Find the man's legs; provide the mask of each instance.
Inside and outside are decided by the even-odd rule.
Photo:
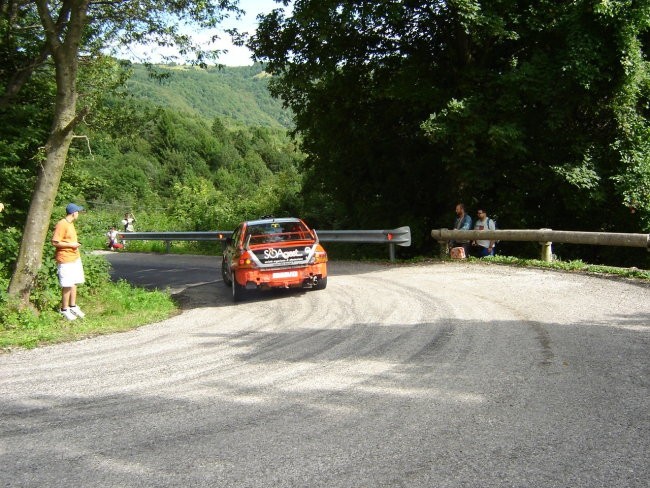
[[[71,287],[62,287],[62,293],[61,310],[65,310],[69,308],[70,304],[76,304],[76,285]]]
[[[495,250],[489,251],[488,248],[482,246],[478,246],[478,257],[485,257],[492,256]]]

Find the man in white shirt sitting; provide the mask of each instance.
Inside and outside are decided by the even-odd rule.
[[[477,240],[472,243],[475,254],[480,257],[494,256],[495,240]],[[494,221],[488,217],[486,211],[479,209],[478,212],[478,216],[474,226],[474,230],[497,230]]]

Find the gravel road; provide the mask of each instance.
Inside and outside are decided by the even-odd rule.
[[[148,286],[168,286],[185,307],[182,315],[129,332],[0,356],[0,486],[13,487],[638,487],[648,487],[650,442],[650,286],[621,280],[501,266],[453,263],[400,266],[333,262],[327,290],[256,294],[236,306],[220,280],[216,258],[131,255],[111,254],[117,275]]]

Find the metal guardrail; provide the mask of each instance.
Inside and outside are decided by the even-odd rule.
[[[434,239],[443,244],[453,241],[490,240],[539,242],[542,247],[542,261],[552,261],[552,243],[584,244],[591,245],[632,247],[647,248],[650,252],[650,234],[612,233],[599,232],[555,231],[551,229],[491,230],[465,230],[433,229],[430,234]]]
[[[411,236],[410,227],[404,226],[396,229],[388,230],[315,230],[321,242],[336,242],[370,244],[388,244],[391,262],[395,260],[395,245],[407,247],[411,245]],[[173,241],[223,241],[232,236],[233,231],[214,231],[182,232],[119,232],[120,240],[144,240],[165,241],[167,253]]]
[[[149,240],[170,242],[173,241],[224,241],[232,235],[232,231],[202,231],[198,232],[120,232],[119,236],[121,240]]]

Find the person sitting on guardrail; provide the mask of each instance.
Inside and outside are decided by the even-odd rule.
[[[472,230],[472,219],[465,211],[465,207],[463,203],[458,203],[455,208],[456,216],[454,223],[454,230]],[[464,256],[461,257],[467,257],[469,254],[470,244],[470,240],[462,241],[450,241],[450,248],[462,247],[464,251]]]
[[[472,246],[473,256],[482,257],[493,256],[495,251],[495,240],[476,240],[472,242]],[[488,217],[485,210],[480,209],[476,212],[478,216],[473,229],[481,231],[486,230],[496,230],[496,226],[493,220]]]

